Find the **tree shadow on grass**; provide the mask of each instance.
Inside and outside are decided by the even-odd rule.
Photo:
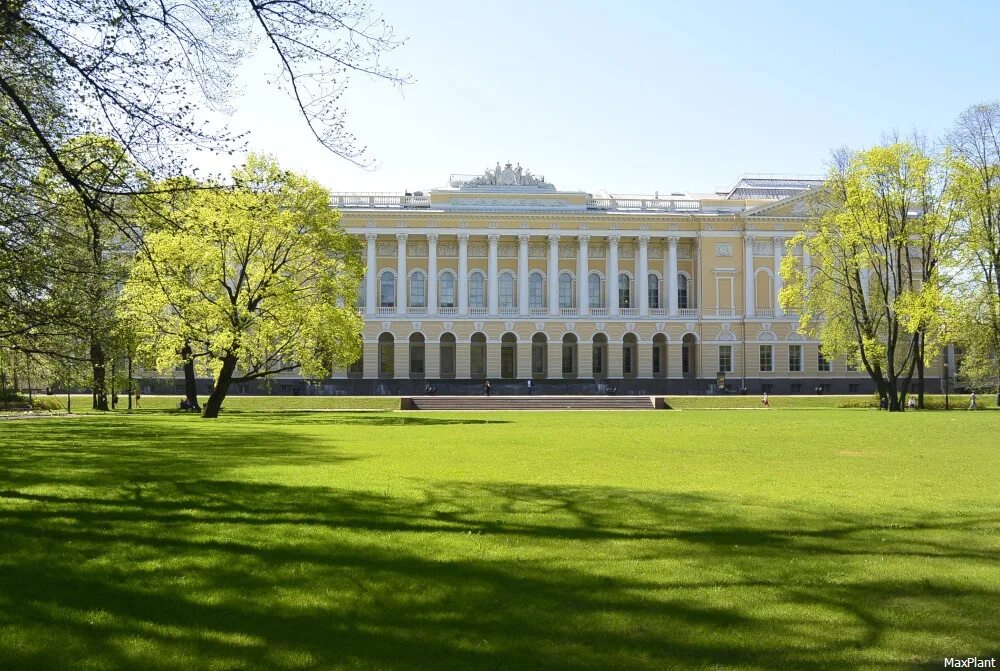
[[[0,451],[0,668],[225,668],[494,669],[905,668],[947,655],[966,656],[996,649],[995,623],[1000,620],[998,569],[998,516],[990,511],[938,517],[919,511],[901,511],[891,519],[795,504],[750,515],[745,506],[724,497],[600,487],[412,481],[411,495],[380,495],[326,486],[295,486],[233,480],[228,470],[250,459],[275,464],[337,464],[339,451],[298,434],[272,435],[272,447],[259,448],[259,431],[210,434],[139,423],[126,429],[97,426],[85,437],[58,426],[37,447]]]

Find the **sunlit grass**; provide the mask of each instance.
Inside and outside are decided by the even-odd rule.
[[[1000,651],[1000,505],[997,412],[892,414],[863,410],[576,413],[245,412],[210,422],[188,414],[145,413],[0,423],[0,668],[248,668],[447,669],[899,668]]]

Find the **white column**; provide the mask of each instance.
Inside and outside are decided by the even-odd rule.
[[[754,244],[754,237],[747,236],[744,240],[744,313],[745,317],[750,318],[755,317],[755,297],[754,274],[753,270],[754,256],[753,250]]]
[[[371,233],[366,234],[367,244],[366,296],[366,315],[373,316],[377,314],[377,286],[378,282],[377,271],[377,234]]]
[[[468,246],[469,234],[458,234],[459,249],[458,270],[458,310],[460,315],[464,316],[468,315],[469,282],[468,273]]]
[[[620,236],[612,235],[607,238],[608,244],[606,266],[607,270],[608,304],[611,316],[616,316],[620,314],[619,300],[618,269],[618,248]],[[609,348],[615,344],[609,342]]]
[[[678,317],[678,312],[677,248],[680,239],[676,236],[670,236],[667,241],[667,294],[669,313],[669,317]]]
[[[518,300],[518,308],[520,316],[528,316],[529,312],[529,272],[528,268],[530,235],[522,234],[518,236],[518,287],[519,291]]]
[[[428,315],[437,315],[438,307],[437,249],[438,233],[427,234],[428,249],[427,306]],[[431,346],[427,343],[424,348]]]
[[[588,265],[589,261],[589,236],[582,235],[578,237],[579,247],[577,261],[577,302],[580,316],[585,316],[589,315],[589,271]]]
[[[406,246],[408,234],[404,233],[396,233],[397,243],[397,314],[405,314],[407,303],[407,251]]]
[[[638,236],[638,249],[639,253],[638,258],[637,284],[639,311],[640,316],[645,317],[649,315],[648,268],[648,244],[650,239],[648,235]]]
[[[773,237],[773,280],[774,314],[775,317],[782,317],[784,313],[781,307],[778,297],[783,284],[780,272],[781,261],[784,255],[785,245],[785,239],[778,237]]]
[[[495,317],[498,313],[498,248],[499,234],[492,234],[487,236],[488,244],[488,314]]]
[[[553,316],[558,316],[559,312],[559,291],[558,284],[559,262],[559,244],[560,236],[556,234],[548,235],[549,243],[548,274],[548,288],[549,314]]]

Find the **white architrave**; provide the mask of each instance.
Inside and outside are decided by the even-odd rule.
[[[560,234],[551,234],[548,236],[549,242],[548,277],[547,276],[548,288],[549,314],[557,317],[559,313],[558,278],[559,271],[558,260]]]
[[[590,235],[580,235],[578,238],[579,247],[577,261],[577,306],[580,317],[589,315],[589,297],[588,293],[589,271],[588,265],[589,243]]]
[[[428,247],[428,266],[427,291],[426,291],[428,315],[436,315],[438,310],[438,283],[437,260],[437,250],[438,234],[432,233],[427,235]]]
[[[366,292],[366,315],[372,317],[376,315],[377,307],[378,303],[377,298],[377,286],[378,282],[377,271],[377,234],[371,233],[366,234],[367,246]]]
[[[469,234],[458,234],[459,249],[458,292],[458,300],[459,314],[465,317],[468,313],[469,286],[468,273],[468,248]]]
[[[407,253],[406,246],[408,235],[407,233],[396,233],[397,245],[397,272],[396,276],[397,280],[396,290],[397,296],[397,314],[405,314],[407,305],[407,268]]]
[[[529,312],[529,292],[530,280],[528,268],[528,260],[530,236],[525,234],[518,235],[518,289],[519,293],[518,298],[518,307],[519,315],[523,317],[528,316]]]
[[[618,266],[618,251],[620,235],[612,235],[607,237],[608,245],[608,254],[606,262],[607,272],[607,298],[609,309],[609,315],[616,316],[620,314],[619,297]]]
[[[649,315],[649,304],[648,281],[649,270],[648,265],[648,245],[650,238],[648,235],[642,235],[638,237],[639,263],[639,267],[636,280],[639,302],[639,312],[640,316],[645,317]]]

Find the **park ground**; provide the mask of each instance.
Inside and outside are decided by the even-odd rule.
[[[1000,656],[1000,417],[998,411],[885,413],[874,410],[781,406],[769,411],[434,413],[367,410],[312,412],[233,403],[216,422],[162,410],[146,398],[141,412],[0,422],[0,669],[154,669],[886,669],[941,668],[944,657]]]

